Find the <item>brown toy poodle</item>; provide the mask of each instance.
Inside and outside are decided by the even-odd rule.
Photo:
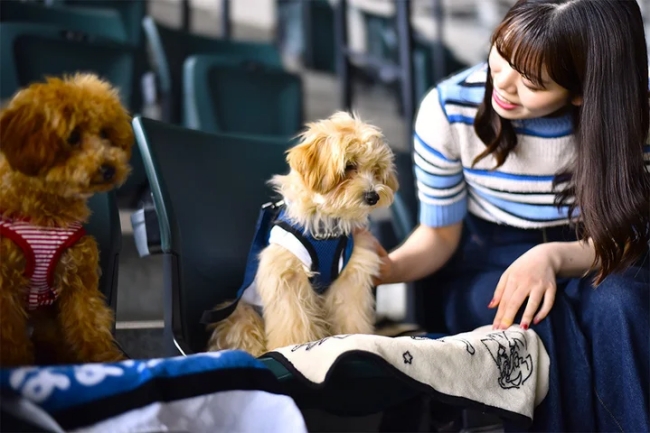
[[[100,273],[98,248],[95,239],[85,233],[82,225],[91,214],[86,202],[94,193],[108,191],[124,182],[130,171],[129,160],[134,139],[129,114],[120,102],[117,91],[93,74],[79,74],[62,78],[49,78],[43,83],[35,83],[17,93],[0,115],[0,367],[42,363],[110,362],[125,358],[112,337],[113,314],[98,288]]]

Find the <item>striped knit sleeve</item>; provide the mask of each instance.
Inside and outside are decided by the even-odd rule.
[[[460,157],[460,152],[453,136],[451,126],[443,109],[437,88],[427,94],[420,105],[415,123],[414,150],[415,175],[417,183],[418,200],[420,205],[419,219],[420,224],[432,227],[447,226],[461,221],[467,213],[467,194]]]

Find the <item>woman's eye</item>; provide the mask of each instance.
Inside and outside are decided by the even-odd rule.
[[[531,83],[529,83],[523,82],[524,86],[528,89],[534,92],[540,91],[544,90],[544,89],[535,85]]]

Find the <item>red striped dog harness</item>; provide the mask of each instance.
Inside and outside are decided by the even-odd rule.
[[[0,236],[9,238],[21,248],[26,258],[25,276],[31,280],[27,296],[27,306],[30,311],[39,307],[53,304],[58,295],[54,287],[54,270],[62,253],[85,235],[85,231],[81,223],[74,223],[67,227],[45,227],[33,225],[26,221],[0,218]]]

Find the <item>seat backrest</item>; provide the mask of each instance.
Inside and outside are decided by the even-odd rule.
[[[126,34],[126,43],[135,48],[136,52],[133,75],[134,77],[131,99],[132,112],[141,112],[144,102],[140,84],[143,75],[150,70],[149,60],[147,55],[142,21],[147,12],[147,0],[55,0],[70,9],[86,11],[93,10],[110,11],[119,15],[123,23]],[[121,189],[133,189],[126,186]],[[136,177],[129,178],[134,182]]]
[[[141,112],[144,101],[140,84],[142,77],[150,68],[145,44],[144,32],[142,26],[142,21],[147,11],[147,0],[49,0],[49,5],[84,14],[96,11],[118,16],[121,21],[125,36],[125,43],[136,49],[133,72],[134,77],[131,98],[131,107],[133,112]],[[124,189],[132,190],[128,186]],[[91,29],[87,32],[92,32],[92,25]],[[136,179],[131,176],[132,181]]]
[[[328,0],[312,0],[308,1],[296,0],[277,0],[276,5],[277,14],[276,27],[276,43],[282,51],[286,51],[292,54],[300,54],[302,64],[306,69],[320,71],[328,73],[336,73],[336,65],[337,47],[335,33],[334,5]]]
[[[109,10],[117,12],[121,18],[127,35],[127,42],[132,45],[138,47],[142,44],[144,39],[142,25],[142,21],[145,16],[147,11],[147,0],[59,0],[59,2],[65,4],[69,9],[92,10]]]
[[[114,192],[94,194],[89,200],[89,206],[91,210],[91,216],[85,227],[87,233],[95,238],[99,246],[100,258],[100,265],[102,272],[99,284],[99,289],[104,295],[109,306],[115,311],[117,303],[117,291],[119,259],[122,243],[122,237],[119,213]]]
[[[400,188],[396,195],[395,200],[391,208],[393,228],[398,241],[399,242],[403,241],[411,232],[417,224],[419,207],[416,190],[413,160],[413,156],[411,152],[395,152],[395,164],[399,182]]]
[[[0,98],[4,99],[9,97],[20,88],[26,86],[35,81],[42,81],[47,75],[58,76],[80,72],[93,72],[107,80],[119,89],[122,102],[129,108],[133,77],[134,50],[130,47],[92,34],[72,31],[60,26],[41,24],[2,22],[0,26],[0,51],[2,70],[0,77]]]
[[[217,133],[244,133],[254,135],[270,135],[290,137],[296,134],[303,125],[303,102],[302,81],[300,76],[285,71],[276,67],[269,67],[255,63],[251,64],[229,57],[214,55],[198,55],[190,57],[185,61],[183,79],[184,88],[183,97],[183,125],[188,128]]]
[[[267,66],[282,67],[282,60],[279,52],[273,45],[266,43],[247,42],[215,39],[191,34],[182,30],[169,27],[156,22],[152,17],[148,16],[143,19],[144,32],[151,51],[153,67],[158,77],[161,91],[167,99],[164,116],[165,121],[180,124],[182,120],[182,83],[183,65],[188,56],[199,54],[215,54],[244,61],[254,61]]]
[[[306,65],[309,69],[331,73],[336,73],[336,51],[339,49],[336,44],[335,29],[334,7],[330,1],[326,0],[308,1],[305,6],[309,8],[308,13],[310,22],[308,27],[309,32],[306,36],[311,45],[307,49],[309,54],[306,58]]]
[[[176,342],[192,352],[204,351],[208,335],[200,320],[203,312],[226,300],[233,298],[243,281],[245,266],[260,206],[274,198],[267,182],[272,175],[286,172],[285,152],[290,144],[287,140],[237,137],[205,133],[147,119],[136,117],[133,122],[136,139],[142,153],[160,224],[162,249],[164,255],[166,286],[172,290],[164,299],[171,318],[166,318],[166,325],[172,326]]]
[[[60,5],[47,6],[37,3],[17,1],[0,1],[0,22],[17,22],[41,24],[51,24],[60,26],[72,31],[79,31],[112,39],[124,43],[128,41],[127,32],[122,19],[117,11],[110,9],[71,8]]]

